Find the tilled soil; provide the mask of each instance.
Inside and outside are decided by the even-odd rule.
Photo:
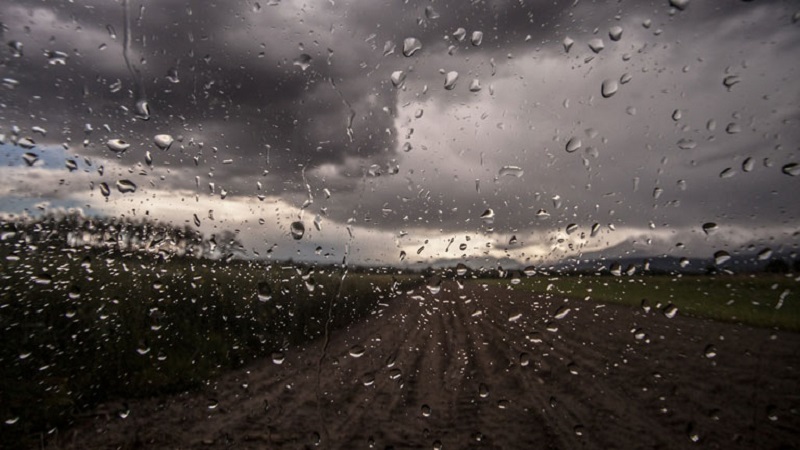
[[[282,365],[267,359],[222,377],[200,392],[127,402],[130,413],[125,419],[113,413],[119,405],[104,405],[96,415],[59,436],[61,448],[422,448],[619,449],[652,448],[786,449],[800,446],[800,335],[681,316],[668,318],[658,309],[647,310],[572,299],[548,299],[503,285],[469,282],[462,288],[447,282],[439,294],[401,296],[364,321],[332,333],[323,355],[324,341],[286,350]]]

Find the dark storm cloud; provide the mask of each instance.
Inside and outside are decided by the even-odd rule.
[[[234,197],[256,195],[256,182],[263,183],[263,193],[282,196],[289,205],[300,205],[307,196],[304,174],[318,203],[309,210],[316,215],[325,187],[334,192],[326,220],[341,224],[351,218],[371,229],[396,232],[400,229],[441,230],[446,233],[479,233],[487,229],[478,217],[487,207],[496,211],[495,232],[532,236],[577,223],[585,230],[595,222],[645,230],[693,229],[710,219],[733,226],[770,228],[791,223],[800,213],[789,199],[797,180],[780,173],[780,167],[795,158],[798,87],[793,54],[800,38],[790,2],[691,2],[686,11],[673,11],[666,0],[644,2],[514,1],[359,2],[347,1],[302,3],[230,2],[211,4],[178,1],[130,2],[132,75],[121,54],[124,29],[122,2],[98,1],[80,4],[13,1],[0,6],[5,39],[24,42],[24,56],[15,59],[9,46],[3,47],[3,75],[20,81],[14,89],[4,89],[3,133],[16,124],[41,143],[70,141],[71,152],[99,160],[114,157],[104,146],[108,138],[124,138],[133,147],[115,162],[162,188],[193,190],[198,176],[203,193],[211,181]],[[618,79],[625,72],[633,79],[609,100],[599,94],[603,79]],[[132,118],[138,92],[145,92],[154,114],[149,122]],[[167,153],[155,149],[151,138],[161,132],[183,137]],[[423,49],[408,59],[402,55],[403,38],[420,38]],[[44,51],[57,50],[70,54],[65,65],[49,65]],[[444,90],[442,70],[460,72],[455,90]],[[505,164],[523,167],[523,178],[497,176]],[[566,154],[565,141],[577,135],[584,143],[578,153]],[[395,89],[389,78],[396,69],[408,73],[404,87]],[[607,47],[595,56],[586,42],[600,37]],[[622,40],[614,43],[607,34],[614,24],[623,27]],[[757,161],[754,171],[744,174],[740,166],[747,156]],[[153,153],[155,170],[142,166],[145,149]],[[306,70],[292,63],[303,53],[312,57]],[[728,92],[721,81],[729,74],[741,78]],[[480,46],[469,43],[472,31],[484,32]],[[678,149],[680,139],[694,139],[695,149]],[[32,125],[48,128],[47,138],[30,133]],[[470,79],[478,78],[484,89],[469,93]],[[451,34],[462,26],[467,38],[458,43]],[[739,172],[732,179],[718,177],[729,166]],[[567,54],[561,41],[568,36],[576,42]],[[743,129],[735,135],[724,130],[732,121]],[[396,46],[393,54],[383,56],[386,40]],[[674,122],[669,115],[681,108],[685,118]],[[372,165],[379,167],[380,177],[366,175]],[[536,219],[538,209],[547,209],[550,218]],[[705,130],[709,119],[717,120],[717,130]],[[406,141],[414,147],[408,154],[401,150]],[[87,122],[95,129],[87,135],[83,128]],[[400,173],[388,175],[396,164]]]

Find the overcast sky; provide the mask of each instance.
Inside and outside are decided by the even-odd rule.
[[[794,252],[798,243],[800,163],[800,6],[794,1],[691,0],[681,10],[668,1],[392,0],[128,1],[126,15],[123,1],[93,0],[69,2],[6,0],[0,6],[2,29],[0,104],[0,212],[16,214],[42,206],[82,209],[86,214],[141,216],[182,225],[199,216],[204,234],[235,228],[252,257],[273,247],[278,258],[319,259],[317,247],[337,261],[348,251],[350,261],[388,265],[460,260],[479,267],[505,258],[536,265],[569,257],[673,256],[708,257],[718,250],[748,253],[766,248]],[[291,239],[289,224],[302,219],[306,232],[301,240]],[[118,138],[131,145],[122,155],[112,152],[106,142]],[[165,151],[153,142],[156,135],[170,134],[176,141]],[[150,120],[137,119],[136,104],[145,99],[150,107]],[[114,187],[119,179],[135,182],[137,191],[122,193]],[[418,39],[422,48],[405,57],[404,41]],[[706,222],[718,223],[718,231],[708,236],[701,227]],[[21,156],[28,151],[40,158],[30,167]],[[103,181],[112,188],[108,200],[99,191]],[[452,89],[444,87],[451,73],[459,74]],[[492,222],[480,218],[487,209],[494,213]],[[77,171],[64,166],[74,159]],[[27,137],[36,147],[23,148]],[[126,29],[130,37],[125,61]]]

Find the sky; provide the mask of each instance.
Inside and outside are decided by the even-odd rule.
[[[0,5],[0,79],[0,213],[33,214],[46,208],[78,208],[89,215],[141,217],[182,226],[198,216],[203,234],[236,229],[250,259],[271,252],[272,258],[336,262],[346,255],[354,263],[391,266],[463,262],[473,266],[548,264],[569,259],[671,256],[706,259],[718,251],[752,255],[766,248],[787,254],[796,251],[799,239],[800,81],[800,8],[795,1],[618,1],[447,0],[211,1],[7,0]],[[168,134],[175,140],[165,151],[156,145],[155,135]],[[289,225],[302,220],[306,234],[294,240]],[[130,145],[123,153],[114,152],[107,142],[120,139]],[[135,183],[135,192],[122,192],[115,186],[121,179]],[[136,108],[144,100],[150,109],[146,118]],[[39,157],[32,166],[22,158],[26,152]],[[717,223],[716,232],[705,233],[702,224]],[[101,182],[111,187],[108,199],[100,193]]]

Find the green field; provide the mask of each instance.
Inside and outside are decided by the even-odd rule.
[[[514,290],[523,289],[542,294],[546,294],[640,307],[643,305],[662,309],[671,304],[678,308],[678,313],[690,316],[745,324],[762,327],[771,327],[800,332],[800,284],[795,275],[760,274],[742,275],[690,276],[676,276],[658,275],[626,277],[568,275],[553,277],[540,275],[523,279],[516,285],[511,285]],[[509,283],[509,280],[487,280],[494,283]]]
[[[349,273],[342,283],[342,269],[298,267],[261,262],[233,261],[228,262],[191,258],[165,258],[146,253],[125,254],[87,249],[30,247],[13,255],[8,247],[0,247],[0,328],[2,335],[0,342],[0,419],[6,446],[32,445],[45,435],[70,424],[76,416],[107,400],[158,395],[196,389],[224,372],[259,358],[275,358],[323,335],[327,326],[331,329],[343,327],[375,311],[383,301],[420,282],[418,277],[368,273]]]

